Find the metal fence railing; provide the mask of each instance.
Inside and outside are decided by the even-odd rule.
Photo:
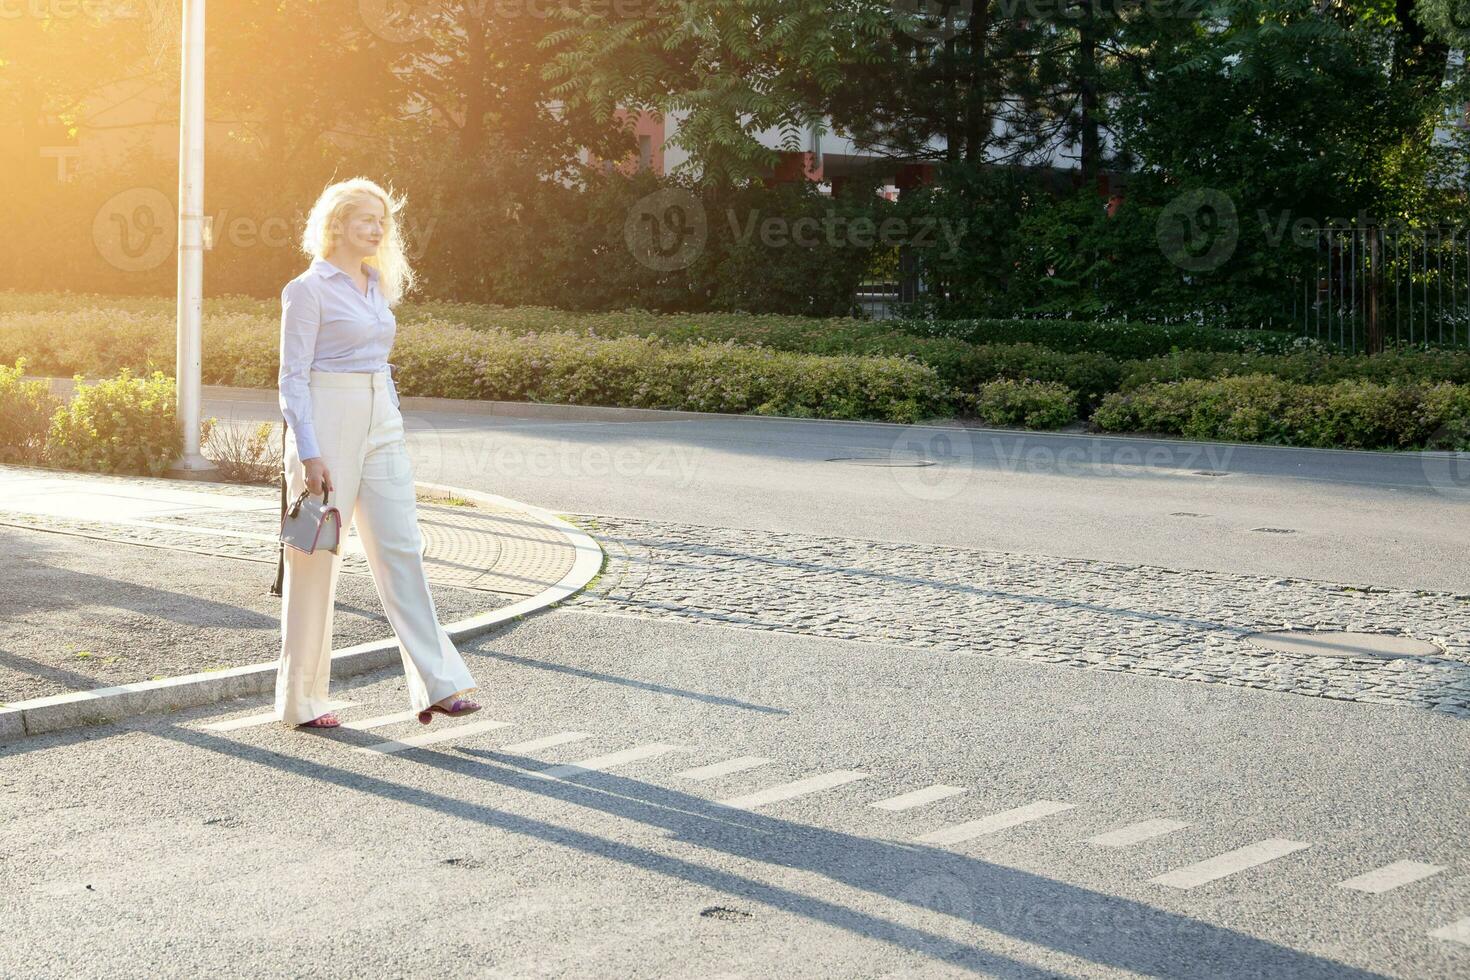
[[[1299,241],[1311,251],[1296,272],[1285,272],[1279,314],[1257,316],[1258,325],[1281,330],[1287,315],[1297,331],[1326,344],[1355,352],[1373,352],[1402,345],[1470,346],[1470,227],[1434,226],[1415,228],[1353,225],[1326,227]],[[903,248],[881,258],[856,290],[854,305],[861,316],[880,320],[899,316],[904,304],[916,301],[925,290],[917,255]],[[1231,309],[1209,309],[1162,318],[1162,322],[1232,323]],[[1128,317],[1156,321],[1157,315]]]
[[[881,261],[857,287],[853,304],[864,318],[877,320],[890,319],[900,314],[901,304],[913,303],[924,290],[917,257],[905,249],[899,249],[885,261]]]
[[[1470,229],[1441,226],[1413,229],[1391,229],[1369,226],[1326,229],[1318,233],[1313,273],[1299,279],[1293,311],[1304,335],[1353,351],[1376,351],[1403,344],[1458,346],[1470,344]]]

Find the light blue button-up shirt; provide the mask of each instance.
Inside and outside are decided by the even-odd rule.
[[[313,420],[309,382],[311,370],[327,372],[363,372],[385,370],[396,332],[396,318],[378,288],[378,269],[365,265],[369,281],[366,293],[358,289],[353,277],[324,258],[316,258],[304,273],[287,283],[281,294],[282,312],[278,385],[281,411],[295,437],[299,460],[320,456]],[[395,407],[400,403],[390,374],[388,387]]]

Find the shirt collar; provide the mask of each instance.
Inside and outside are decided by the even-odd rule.
[[[343,270],[324,258],[315,258],[310,267],[321,277],[328,278],[334,275],[351,276]],[[370,265],[365,265],[371,283],[376,283],[379,277],[379,270]]]

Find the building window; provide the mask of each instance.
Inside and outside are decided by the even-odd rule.
[[[653,152],[651,135],[644,135],[638,136],[639,150],[639,169],[644,171],[651,170],[653,165]]]

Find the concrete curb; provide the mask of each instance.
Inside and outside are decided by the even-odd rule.
[[[16,702],[0,710],[0,743],[64,729],[105,723],[140,714],[165,713],[233,698],[274,692],[277,663],[273,662],[235,667]],[[457,642],[481,635],[505,624],[564,601],[584,588],[601,570],[603,553],[596,541],[581,530],[545,510],[494,495],[434,483],[416,482],[417,490],[433,496],[452,496],[478,503],[518,510],[558,530],[576,550],[572,568],[562,579],[539,594],[492,611],[443,625],[450,638]],[[397,639],[393,636],[333,651],[331,672],[334,678],[354,676],[402,664]]]

